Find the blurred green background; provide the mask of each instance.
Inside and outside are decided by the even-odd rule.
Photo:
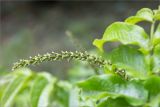
[[[48,52],[54,51],[58,52],[62,50],[73,50],[81,50],[92,51],[96,48],[92,45],[92,41],[96,38],[101,38],[107,26],[115,21],[122,21],[129,16],[134,15],[136,11],[144,7],[147,7],[152,9],[156,9],[160,3],[158,0],[124,0],[94,1],[93,2],[89,1],[85,2],[75,1],[68,1],[62,2],[58,1],[50,2],[40,2],[31,0],[27,2],[21,1],[0,1],[0,63],[0,74],[7,72],[11,72],[11,68],[13,63],[20,59],[28,58],[29,56],[33,56],[38,54],[42,54]],[[35,67],[30,67],[36,71],[48,71],[61,78],[64,79],[66,78],[66,72],[72,68],[73,63],[69,63],[66,61],[61,62],[49,62],[41,64]],[[72,32],[72,36],[67,36],[66,31]],[[106,48],[111,48],[113,45],[107,45]],[[79,43],[82,48],[79,48]]]

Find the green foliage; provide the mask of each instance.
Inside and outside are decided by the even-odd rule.
[[[120,98],[114,99],[110,98],[106,98],[104,101],[98,104],[98,107],[117,107],[118,104],[118,107],[129,107],[130,105],[124,100],[126,99]]]
[[[96,39],[93,44],[97,46],[100,50],[104,50],[103,49],[102,47],[105,42],[112,41],[118,41],[124,44],[134,44],[139,46],[143,49],[146,50],[148,46],[148,36],[144,30],[144,29],[139,26],[123,22],[116,22],[112,24],[106,29],[106,30],[104,34],[102,39],[100,40]]]
[[[4,92],[2,89],[0,92],[0,96],[1,100],[0,105],[3,107],[24,107],[22,106],[29,107],[36,107],[49,106],[53,99],[50,97],[56,97],[56,101],[64,106],[67,104],[69,98],[66,95],[64,99],[64,93],[68,94],[69,92],[69,88],[67,91],[66,83],[62,81],[58,81],[56,78],[45,72],[40,73],[36,73],[28,69],[24,68],[22,69],[18,69],[10,74],[11,75],[10,78],[11,78],[10,83],[5,85]],[[17,101],[26,101],[25,103],[24,104]],[[25,95],[24,92],[28,94],[29,95]],[[4,78],[4,82],[6,78]],[[21,96],[22,94],[23,96],[23,97]],[[58,95],[61,94],[60,96]],[[70,85],[69,83],[68,85]],[[29,100],[27,101],[25,100]],[[54,96],[51,96],[52,95]]]
[[[157,27],[156,32],[155,30],[153,41],[152,40],[153,45],[157,45],[160,41],[160,23]]]
[[[135,16],[132,16],[126,19],[125,22],[132,23],[130,24],[135,24],[142,21],[147,21],[152,22],[153,20],[153,11],[152,10],[147,8],[142,8],[144,9],[141,9],[137,12]]]
[[[126,101],[132,105],[135,106],[141,105],[145,103],[147,99],[147,94],[148,96],[147,90],[145,90],[143,85],[142,84],[135,81],[131,81],[127,82],[119,77],[115,75],[99,75],[101,76],[96,76],[89,78],[90,79],[78,83],[78,86],[81,88],[83,88],[83,90],[85,93],[89,92],[93,92],[93,91],[97,92],[96,98],[98,98],[95,100],[101,100],[102,97],[103,98],[107,97],[116,98],[121,97],[125,98]],[[99,97],[100,99],[98,99]]]
[[[145,57],[141,52],[136,49],[132,47],[126,46],[124,45],[123,47],[121,44],[121,46],[117,48],[112,50],[111,52],[107,53],[106,58],[111,60],[114,65],[120,67],[118,68],[122,68],[126,70],[128,75],[140,78],[145,78],[147,74],[148,70],[149,72],[149,67],[145,61]]]
[[[0,88],[0,105],[3,107],[43,107],[41,106],[56,107],[160,107],[160,40],[160,6],[159,9],[155,10],[144,8],[138,11],[135,16],[128,17],[124,22],[115,22],[107,27],[102,39],[95,39],[93,43],[99,50],[96,57],[85,52],[67,52],[56,53],[54,52],[45,54],[32,57],[28,60],[21,60],[16,63],[13,67],[14,72],[1,76],[3,81],[0,85],[3,88]],[[51,61],[64,60],[62,59],[73,60],[85,61],[90,64],[91,70],[82,68],[80,64],[76,64],[70,71],[71,78],[66,81],[61,81],[49,74],[45,72],[37,73],[28,69],[19,67],[25,67],[25,66],[37,64],[41,63],[45,61]],[[106,52],[103,48],[104,43],[108,42],[120,42],[121,44],[113,50]],[[150,22],[151,26],[150,34],[147,34],[143,28],[136,24],[143,21]],[[91,71],[95,71],[95,73],[87,73]],[[76,76],[73,72],[77,72]],[[100,54],[103,57],[99,57]]]
[[[53,86],[55,82],[56,79],[50,76],[50,75],[46,73],[42,73],[38,75],[37,75],[33,83],[31,90],[31,104],[33,107],[42,106],[48,106],[49,104],[48,105],[49,101],[49,97],[53,88],[54,88]]]
[[[154,49],[154,53],[152,57],[153,57],[153,68],[152,68],[154,73],[160,73],[160,44],[159,44],[157,45],[156,45]]]
[[[2,106],[6,107],[11,106],[12,101],[14,98],[18,93],[24,86],[25,84],[23,83],[27,82],[27,81],[30,77],[31,74],[25,73],[27,71],[24,71],[24,73],[19,73],[18,71],[18,75],[20,76],[15,75],[17,76],[13,77],[13,80],[9,83],[11,84],[7,85],[6,90],[5,90],[3,95],[2,98]]]

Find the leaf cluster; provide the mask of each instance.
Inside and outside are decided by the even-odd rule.
[[[160,107],[160,22],[160,7],[156,10],[152,10],[148,8],[144,8],[139,10],[135,15],[128,18],[123,22],[115,22],[108,26],[105,31],[103,35],[102,39],[95,39],[93,43],[101,52],[97,52],[99,56],[97,57],[86,53],[80,52],[72,52],[50,53],[33,57],[28,60],[21,60],[15,64],[13,68],[15,71],[7,75],[3,76],[3,83],[0,83],[1,88],[0,89],[0,105],[3,107],[43,107],[53,107],[51,106],[60,107]],[[81,80],[72,82],[68,82],[59,80],[46,72],[36,73],[26,68],[16,69],[16,68],[22,67],[33,64],[37,64],[46,61],[51,61],[62,60],[65,59],[69,60],[72,59],[83,61],[87,61],[90,64],[101,66],[103,67],[103,72],[96,74],[91,76],[86,79]],[[121,42],[120,46],[117,47],[110,51],[106,51],[103,49],[103,45],[108,42]],[[150,33],[149,35],[138,23],[145,21],[151,24]],[[100,55],[103,58],[99,58]],[[84,72],[88,72],[87,70]]]

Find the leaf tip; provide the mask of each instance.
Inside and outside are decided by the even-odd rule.
[[[93,41],[93,45],[97,47],[101,52],[104,52],[103,48],[103,44],[107,41],[106,40],[100,39],[96,39]]]

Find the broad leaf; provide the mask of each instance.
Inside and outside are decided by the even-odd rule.
[[[69,103],[69,107],[79,107],[80,106],[79,95],[80,90],[77,88],[75,88],[70,91]]]
[[[122,22],[116,22],[112,24],[106,29],[106,30],[103,36],[103,38],[99,40],[99,39],[94,40],[93,44],[98,47],[102,52],[103,50],[103,44],[106,42],[113,41],[117,41],[122,43],[123,44],[132,44],[140,46],[142,49],[143,50],[147,50],[148,48],[148,40],[149,42],[148,36],[144,30],[144,29],[139,26],[126,23]]]
[[[159,101],[160,97],[160,94],[158,94],[158,95],[150,100],[148,106],[151,107],[160,107],[160,99]]]
[[[149,101],[150,99],[149,103],[150,101],[149,105],[151,105],[153,107],[159,107],[160,101],[160,77],[158,76],[152,76],[150,77],[146,80],[144,84],[145,84],[145,88],[148,90],[149,94]]]
[[[21,70],[14,71],[16,75],[14,79],[10,83],[7,87],[2,97],[2,98],[1,102],[3,107],[11,107],[12,104],[16,95],[18,94],[23,87],[27,81],[31,76],[31,74],[30,70],[26,69],[19,69]]]
[[[147,8],[143,8],[137,12],[135,16],[132,16],[126,19],[125,22],[133,24],[135,24],[142,21],[147,21],[152,22],[153,20],[153,13],[151,9]]]
[[[152,72],[156,73],[160,73],[160,42],[159,44],[155,46],[153,56],[152,55],[153,59],[153,67]]]
[[[159,20],[160,22],[160,5],[159,8],[157,10],[153,10],[154,12],[154,18],[155,20]]]
[[[139,83],[134,81],[128,82],[127,82],[123,80],[119,77],[115,75],[103,75],[99,76],[94,76],[84,81],[82,81],[77,84],[82,90],[83,91],[87,93],[88,92],[92,92],[94,91],[100,94],[99,95],[103,94],[101,93],[106,93],[106,97],[108,96],[116,98],[117,97],[121,97],[125,98],[126,101],[132,105],[136,106],[141,105],[145,103],[147,99],[147,92],[142,85],[142,84]],[[105,95],[102,96],[105,97]]]
[[[64,107],[69,107],[69,96],[71,88],[71,84],[67,83],[69,82],[62,81],[58,81],[54,86],[55,88],[53,92],[51,98],[52,98],[52,102],[53,100],[55,104],[56,103],[57,105],[66,106]]]
[[[158,10],[155,15],[154,18],[155,19],[160,21],[160,10]]]
[[[154,34],[153,41],[152,40],[153,45],[158,45],[156,44],[160,43],[160,23],[157,27],[157,28]]]
[[[148,78],[145,82],[145,87],[149,92],[149,93],[150,97],[149,95],[150,99],[151,99],[159,94],[160,94],[160,77],[158,76],[152,76]]]
[[[107,98],[105,99],[99,103],[97,107],[130,107],[132,106],[127,103],[129,102],[125,102],[127,101],[123,98],[118,98],[114,99],[110,98]]]
[[[18,95],[14,98],[13,107],[31,107],[30,100],[29,88],[30,89],[29,87],[25,87],[24,89],[20,91]],[[31,81],[30,80],[30,82],[31,82]]]
[[[36,77],[31,90],[31,103],[32,107],[40,107],[44,106],[47,107],[49,104],[49,98],[54,85],[55,80],[56,82],[55,78],[51,77],[52,76],[46,73],[41,73],[40,75],[39,73],[37,77],[36,75]]]
[[[0,76],[0,88],[1,86],[0,91],[0,99],[1,99],[3,94],[4,94],[5,89],[8,85],[14,78],[15,77],[9,74],[4,74],[6,75]],[[0,102],[0,104],[1,104],[1,103]]]
[[[123,45],[119,47],[106,54],[107,59],[111,60],[111,62],[119,68],[125,69],[127,74],[134,77],[145,78],[146,74],[147,76],[147,71],[149,71],[149,67],[146,62],[145,60],[145,56],[139,51],[134,48],[127,46],[123,46]]]

